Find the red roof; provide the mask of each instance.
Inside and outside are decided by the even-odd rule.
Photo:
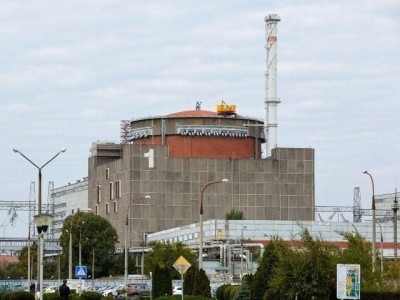
[[[182,111],[174,113],[167,115],[169,117],[188,117],[192,116],[199,117],[214,117],[218,116],[217,112],[202,110],[190,110],[186,111]]]

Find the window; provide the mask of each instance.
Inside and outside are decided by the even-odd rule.
[[[117,201],[114,201],[113,204],[115,214],[116,213],[118,212],[118,206]]]
[[[106,179],[108,180],[110,176],[110,169],[108,168],[106,168]]]
[[[115,198],[119,199],[120,198],[122,197],[121,184],[121,180],[119,180],[115,182]]]
[[[110,210],[109,203],[106,203],[106,213],[109,214],[110,212]]]
[[[109,199],[112,200],[114,199],[114,183],[112,182],[109,183],[110,188],[109,195]]]
[[[97,204],[95,207],[95,214],[98,215],[99,215],[99,208]]]
[[[97,197],[97,202],[100,203],[101,201],[101,185],[98,185],[97,188],[97,194],[96,199]]]

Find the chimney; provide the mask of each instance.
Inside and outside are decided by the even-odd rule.
[[[277,24],[281,19],[275,14],[270,14],[265,17],[266,27],[266,48],[267,52],[266,63],[267,70],[266,71],[266,96],[265,100],[266,108],[265,132],[266,140],[266,156],[270,158],[272,149],[277,148],[277,106],[280,101],[277,97]]]

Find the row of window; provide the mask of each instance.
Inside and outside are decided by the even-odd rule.
[[[109,183],[109,200],[113,200],[114,198],[119,199],[122,197],[122,184],[121,180],[117,180],[117,181]],[[100,203],[102,199],[101,190],[102,192],[102,187],[103,186],[99,185],[97,187],[97,192],[96,199],[97,197],[97,202]]]
[[[181,242],[189,240],[197,239],[198,238],[198,234],[196,233],[191,233],[193,234],[188,234],[181,236],[170,238],[161,241],[167,244],[168,243]]]
[[[118,211],[118,203],[117,201],[113,201],[112,205],[109,205],[111,204],[107,202],[106,205],[106,209],[105,213],[108,214],[112,213],[111,212],[111,206],[112,208],[114,213],[117,213]],[[95,210],[95,214],[98,215],[99,215],[99,207],[100,206],[96,205]]]
[[[53,198],[60,197],[67,194],[75,193],[81,191],[87,190],[88,188],[86,184],[85,186],[73,187],[75,188],[65,190],[63,191],[52,193],[51,196]]]

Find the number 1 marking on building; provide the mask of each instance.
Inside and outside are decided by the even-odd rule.
[[[144,152],[144,157],[148,158],[148,167],[150,168],[154,168],[154,149],[149,149],[149,151],[145,153]]]

